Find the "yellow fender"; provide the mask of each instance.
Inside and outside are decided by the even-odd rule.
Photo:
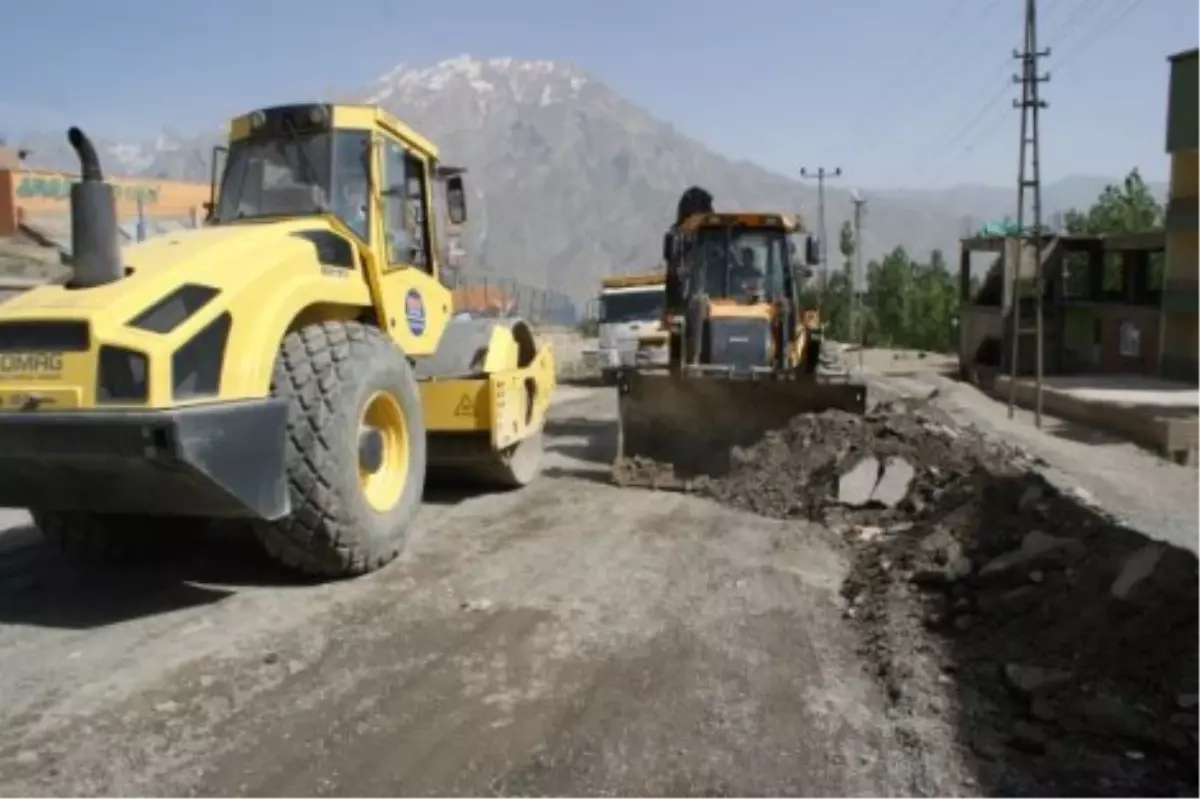
[[[542,428],[557,384],[553,349],[547,344],[539,344],[531,326],[521,318],[453,320],[447,327],[434,355],[417,361],[415,369],[420,385],[426,429],[429,437],[431,467],[452,466],[462,472],[476,471],[502,475],[496,482],[524,485],[536,472],[535,465],[540,454]]]

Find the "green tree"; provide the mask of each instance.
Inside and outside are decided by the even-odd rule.
[[[854,234],[851,222],[845,221],[839,232],[839,251],[842,257],[842,269],[832,272],[822,292],[821,302],[822,312],[829,336],[835,340],[850,341],[855,337],[851,328],[850,305],[852,294],[852,285],[849,277],[854,250]]]
[[[864,341],[869,346],[895,347],[936,351],[952,351],[956,345],[955,334],[959,300],[957,276],[951,272],[941,252],[935,249],[925,263],[913,260],[902,247],[897,247],[881,261],[871,261],[867,268],[867,288],[863,310]]]
[[[868,282],[866,303],[872,310],[871,341],[878,346],[904,346],[904,340],[909,337],[914,283],[913,265],[904,247],[897,247],[879,263],[872,262],[868,269]]]
[[[830,274],[822,296],[822,315],[829,338],[840,341],[849,341],[851,337],[849,314],[850,285],[847,274],[841,269]]]
[[[954,324],[958,311],[958,292],[957,283],[950,271],[940,250],[936,249],[930,253],[929,263],[914,265],[914,279],[909,326],[903,336],[905,347],[935,351],[951,351],[954,347]]]
[[[853,227],[850,221],[846,220],[842,226],[839,235],[839,250],[844,259],[845,264],[848,266],[855,252],[855,239]]]
[[[1163,224],[1164,208],[1154,197],[1136,167],[1130,171],[1121,184],[1109,184],[1086,212],[1073,209],[1065,215],[1064,224],[1069,233],[1111,234],[1141,232],[1159,227]]]
[[[1097,235],[1141,232],[1161,227],[1164,222],[1164,206],[1154,197],[1135,166],[1120,184],[1109,184],[1086,212],[1071,208],[1064,216],[1064,227],[1067,233]],[[1068,292],[1078,295],[1087,294],[1086,276],[1087,255],[1073,253],[1066,262]],[[1109,259],[1104,266],[1104,284],[1106,289],[1117,289],[1120,284],[1120,267],[1115,260]],[[1161,272],[1162,259],[1160,253],[1152,262],[1151,269]]]

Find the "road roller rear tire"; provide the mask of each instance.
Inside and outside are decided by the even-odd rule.
[[[192,517],[169,517],[32,510],[31,515],[35,525],[48,542],[72,560],[91,565],[125,565],[146,562],[162,554],[183,533],[194,533],[208,527],[210,520]]]
[[[422,495],[426,468],[426,438],[418,385],[408,360],[389,338],[373,327],[355,322],[326,322],[305,327],[286,335],[274,368],[272,393],[289,401],[286,464],[292,513],[277,521],[256,523],[256,532],[269,553],[288,567],[313,576],[332,578],[360,575],[378,569],[400,555]]]

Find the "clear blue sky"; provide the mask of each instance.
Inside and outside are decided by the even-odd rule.
[[[844,168],[843,184],[916,187],[969,182],[1007,184],[1015,180],[1018,115],[1003,92],[1021,36],[1022,0],[459,0],[206,0],[200,3],[177,0],[46,0],[15,5],[4,15],[5,45],[0,51],[0,132],[80,123],[127,140],[149,137],[164,128],[186,133],[218,125],[226,116],[249,108],[365,86],[398,63],[422,66],[461,54],[572,61],[651,111],[726,155],[754,160],[784,173],[816,163]],[[1044,64],[1053,79],[1042,87],[1050,106],[1043,116],[1043,171],[1047,180],[1067,174],[1119,174],[1136,163],[1148,177],[1163,178],[1167,53],[1197,46],[1197,0],[1040,0],[1040,39],[1055,52]]]

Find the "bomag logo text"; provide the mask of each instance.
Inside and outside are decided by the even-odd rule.
[[[0,373],[16,373],[27,374],[32,373],[43,374],[56,373],[61,371],[63,367],[63,357],[61,353],[9,353],[0,355]]]

